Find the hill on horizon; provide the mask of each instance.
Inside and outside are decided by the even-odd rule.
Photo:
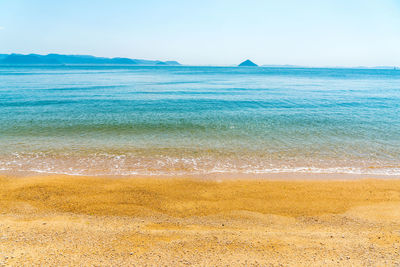
[[[246,66],[256,67],[259,66],[250,60],[248,59],[244,61],[238,65],[239,67]]]

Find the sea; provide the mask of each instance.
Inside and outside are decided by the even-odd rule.
[[[390,69],[310,68],[248,67],[88,65],[33,66],[1,65],[0,70],[0,172],[22,172],[79,175],[141,176],[165,176],[222,174],[226,175],[284,173],[360,174],[394,176],[400,175],[400,70]]]

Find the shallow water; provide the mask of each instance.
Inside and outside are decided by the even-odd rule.
[[[371,69],[307,69],[212,67],[167,67],[103,66],[0,66],[0,170],[95,175],[162,175],[224,173],[268,173],[291,172],[382,174],[400,176],[400,71]]]

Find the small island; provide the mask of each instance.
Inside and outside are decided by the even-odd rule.
[[[241,67],[255,67],[259,66],[250,60],[248,59],[244,61],[237,66]]]

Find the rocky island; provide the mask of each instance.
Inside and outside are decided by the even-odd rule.
[[[250,60],[248,59],[244,61],[237,66],[241,67],[255,67],[259,66]]]

